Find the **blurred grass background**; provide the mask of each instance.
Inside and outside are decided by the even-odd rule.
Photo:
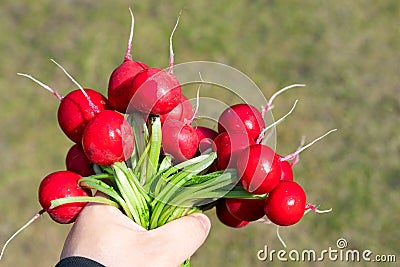
[[[311,213],[295,226],[281,229],[281,234],[291,249],[314,249],[318,251],[331,247],[335,249],[337,238],[346,238],[351,249],[370,249],[376,254],[396,254],[399,261],[400,233],[398,228],[400,208],[400,126],[399,30],[400,4],[397,0],[355,1],[278,1],[268,0],[210,1],[130,1],[48,0],[26,1],[2,0],[0,4],[0,93],[0,167],[2,176],[0,180],[0,239],[2,243],[40,208],[37,199],[37,188],[42,178],[50,172],[64,168],[64,156],[71,143],[62,134],[56,122],[57,99],[25,78],[16,76],[17,72],[28,72],[64,94],[74,89],[73,85],[49,59],[53,58],[65,66],[83,86],[95,88],[105,94],[109,75],[114,68],[122,62],[130,25],[128,6],[134,9],[136,21],[133,52],[134,58],[153,66],[166,67],[168,62],[168,39],[180,9],[184,8],[182,19],[174,38],[175,63],[199,60],[215,61],[227,64],[244,72],[262,88],[267,98],[278,89],[293,83],[306,83],[307,87],[286,93],[276,100],[274,114],[278,117],[287,111],[296,98],[300,100],[294,114],[278,127],[278,153],[287,154],[296,148],[303,134],[308,141],[332,128],[340,130],[301,154],[301,163],[295,167],[296,180],[305,187],[309,202],[319,204],[321,209],[333,207],[333,212],[319,215]],[[267,244],[270,249],[281,250],[273,225],[254,224],[239,230],[229,229],[218,222],[210,211],[213,227],[206,244],[193,256],[193,266],[285,266],[283,262],[259,262],[255,254]],[[52,266],[57,262],[62,245],[70,226],[56,225],[45,215],[27,229],[10,244],[1,266]],[[322,263],[303,263],[298,266],[358,266],[354,263],[326,261]]]

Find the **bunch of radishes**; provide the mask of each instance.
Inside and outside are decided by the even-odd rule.
[[[113,205],[119,208],[130,218],[147,229],[152,229],[187,214],[216,207],[217,217],[225,224],[232,227],[242,227],[265,216],[275,224],[285,226],[294,224],[300,220],[307,209],[316,210],[314,206],[306,204],[306,194],[300,185],[293,180],[292,166],[298,161],[298,154],[320,138],[287,156],[278,155],[272,148],[264,144],[265,135],[274,125],[265,125],[264,114],[271,109],[273,99],[282,92],[295,86],[285,88],[276,93],[261,111],[247,103],[230,106],[221,114],[214,129],[195,125],[196,113],[191,103],[182,91],[180,82],[173,73],[173,58],[172,43],[170,38],[170,65],[168,69],[153,68],[131,59],[131,47],[134,21],[132,16],[132,26],[127,50],[123,62],[110,74],[107,97],[96,91],[79,85],[63,67],[53,60],[79,88],[63,97],[45,84],[27,74],[19,74],[33,80],[59,98],[58,123],[65,135],[74,143],[66,155],[66,170],[56,171],[46,176],[39,185],[39,201],[43,209],[37,215],[47,212],[54,221],[65,224],[73,222],[87,202],[97,202]],[[97,191],[102,192],[106,197],[92,195]]]
[[[288,226],[297,223],[303,216],[305,211],[309,209],[316,210],[315,207],[306,203],[306,195],[302,187],[294,181],[292,167],[297,163],[299,153],[324,136],[315,140],[306,146],[301,146],[293,153],[287,156],[282,156],[276,153],[273,149],[262,142],[267,128],[264,122],[263,115],[271,105],[273,98],[282,91],[273,96],[262,112],[250,104],[237,104],[226,109],[218,119],[218,134],[213,141],[217,154],[216,169],[234,168],[237,172],[239,178],[237,187],[254,195],[254,198],[241,197],[236,199],[233,194],[228,193],[225,197],[217,201],[216,212],[220,221],[229,226],[238,228],[246,225],[250,222],[259,220],[266,215],[269,221],[280,226]],[[289,89],[285,87],[283,91]]]

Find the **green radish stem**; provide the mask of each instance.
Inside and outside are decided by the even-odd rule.
[[[105,183],[100,180],[88,177],[84,177],[79,180],[79,185],[83,187],[86,187],[94,189],[103,193],[114,199],[121,206],[125,213],[128,218],[133,219],[132,213],[131,212],[128,206],[125,201],[114,189],[114,188]]]
[[[167,177],[173,173],[178,171],[179,170],[184,170],[187,172],[195,172],[199,173],[201,171],[205,169],[205,165],[211,164],[216,158],[216,152],[212,152],[208,154],[203,154],[194,158],[187,160],[176,165],[171,167],[164,175],[163,173],[163,177]]]
[[[152,213],[150,225],[150,230],[168,222],[173,214],[177,213],[176,209],[187,208],[191,208],[199,200],[207,198],[218,198],[222,196],[223,192],[218,192],[218,190],[231,184],[233,180],[232,173],[224,173],[220,175],[207,174],[202,176],[198,183],[191,182],[197,177],[194,172],[183,170],[169,178],[170,182],[165,184],[165,180],[160,180],[157,185],[158,187],[162,182],[164,186],[162,190],[156,189],[159,193],[155,194],[155,198],[151,204],[152,209]],[[195,164],[187,168],[200,173],[201,168]],[[202,167],[210,164],[206,158],[198,165],[203,165]],[[185,190],[179,190],[183,188]]]
[[[139,158],[135,167],[134,172],[136,175],[140,174],[140,170],[144,163],[143,163],[148,156],[147,154],[149,153],[150,149],[150,144],[148,144],[143,152]],[[141,182],[142,184],[146,182],[141,180]],[[142,168],[142,172],[144,171]]]
[[[163,223],[165,224],[169,222],[178,218],[180,218],[191,213],[198,211],[198,208],[194,207],[188,207],[186,208],[180,208],[175,210],[174,213]]]
[[[158,222],[159,225],[163,225],[172,220],[182,217],[184,213],[187,213],[187,210],[191,208],[185,207],[170,206],[168,207],[170,208],[165,211],[164,209],[162,215],[159,219]]]
[[[151,198],[148,194],[147,192],[141,184],[137,176],[133,173],[132,169],[129,168],[125,166],[123,166],[125,170],[124,172],[125,172],[129,182],[134,189],[141,195],[144,200],[145,205],[147,208],[147,203],[150,203],[152,199]]]
[[[184,164],[181,163],[175,166],[177,169],[182,168],[182,171],[170,177],[169,176],[174,172],[174,168],[170,168],[171,172],[167,171],[166,173],[161,175],[161,178],[167,182],[171,182],[173,185],[175,181],[179,181],[184,178],[188,175],[193,174],[191,175],[195,175],[199,173],[209,167],[215,159],[216,157],[216,153],[214,152],[207,155],[202,155],[187,161],[183,162],[184,163],[188,163],[191,162],[191,164],[186,165],[183,167]],[[158,194],[158,190],[156,190],[156,194]],[[198,161],[193,161],[196,160]]]
[[[233,188],[224,195],[223,198],[233,198],[252,199],[262,199],[266,197],[266,194],[261,195],[257,195],[250,193],[243,189],[244,188],[240,186],[236,186]]]
[[[149,159],[147,165],[146,173],[147,179],[146,183],[152,183],[153,179],[153,177],[156,173],[158,168],[160,152],[161,150],[162,135],[161,124],[160,118],[158,116],[152,119],[151,128],[150,144]]]
[[[161,173],[166,171],[167,169],[172,167],[172,156],[170,155],[166,155],[160,164],[158,168],[158,172]]]
[[[140,183],[143,184],[145,183],[146,177],[144,172],[140,173],[141,168],[142,164],[146,164],[147,158],[147,154],[150,148],[149,135],[148,129],[146,123],[143,118],[141,114],[137,113],[133,113],[126,117],[132,127],[133,132],[135,137],[135,148],[134,153],[131,158],[131,165],[134,169],[134,173],[136,176],[140,176]]]
[[[178,171],[181,170],[180,176],[177,177],[180,179],[183,172],[183,177],[189,173],[193,173],[195,174],[200,172],[212,164],[216,157],[216,153],[212,153],[208,154],[204,154],[186,161],[180,163],[165,170],[158,173],[159,179],[157,183],[155,188],[154,193],[157,197],[160,193],[162,188],[166,183],[171,181],[176,176],[172,175],[175,173],[179,175]]]
[[[184,190],[176,190],[176,195],[169,200],[167,198],[165,199],[169,205],[178,206],[190,206],[200,199],[211,198],[219,198],[223,196],[225,192],[217,190],[224,188],[232,184],[233,179],[231,173],[224,173],[218,176],[209,175],[205,175],[202,177],[212,177],[196,184],[191,184],[191,180],[196,178],[196,176],[190,177],[190,180],[186,179],[185,185],[183,183]]]
[[[152,210],[152,214],[150,222],[150,229],[153,229],[159,226],[158,221],[162,213],[163,208],[168,204],[164,203],[173,196],[176,191],[172,189],[176,187],[180,188],[185,184],[188,174],[182,178],[178,181],[174,183],[170,183],[166,184],[166,185],[160,193],[160,194],[156,196],[157,198],[153,200],[151,204]]]
[[[115,175],[115,181],[121,195],[125,201],[133,217],[135,222],[139,224],[143,227],[147,229],[149,224],[149,209],[145,197],[145,193],[138,188],[142,188],[141,187],[138,181],[134,181],[137,177],[134,177],[133,172],[129,170],[126,166],[124,162],[117,162],[112,165]]]
[[[67,198],[63,198],[52,200],[49,209],[53,209],[59,206],[66,204],[84,202],[96,203],[105,204],[113,206],[120,209],[120,205],[114,201],[111,200],[103,197],[65,197]]]
[[[222,175],[212,180],[204,182],[201,184],[189,187],[184,189],[186,190],[181,193],[176,195],[169,203],[169,204],[177,206],[191,206],[195,204],[199,200],[209,198],[219,198],[223,196],[223,192],[218,192],[217,189],[223,188],[232,184],[232,180],[230,174],[222,174]]]

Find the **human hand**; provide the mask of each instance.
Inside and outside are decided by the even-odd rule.
[[[153,230],[147,230],[136,224],[116,208],[111,206],[101,204],[89,203],[81,212],[69,233],[67,238],[61,255],[61,259],[73,256],[79,256],[88,258],[98,262],[108,267],[160,266],[178,266],[186,259],[193,255],[198,248],[203,244],[209,232],[211,225],[210,221],[206,215],[198,213],[192,214],[173,221]]]

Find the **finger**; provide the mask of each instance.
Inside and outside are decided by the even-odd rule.
[[[195,213],[190,215],[177,219],[151,231],[153,238],[158,239],[160,244],[159,251],[163,251],[164,255],[174,255],[174,260],[177,261],[171,264],[178,265],[192,256],[195,252],[205,241],[209,233],[211,227],[211,223],[209,219],[206,215],[199,213]]]
[[[142,232],[147,230],[137,224],[132,220],[127,217],[121,210],[113,206],[105,204],[99,203],[88,203],[80,213],[78,216],[75,224],[80,223],[78,224],[90,225],[94,224],[107,225],[110,227],[122,227],[127,228],[130,230],[138,231]],[[98,196],[103,197],[101,191]]]
[[[135,223],[114,206],[98,203],[88,203],[82,210],[78,216],[69,233],[65,242],[61,255],[61,259],[72,256],[83,255],[94,259],[103,257],[99,253],[101,247],[107,247],[108,242],[113,242],[116,240],[122,240],[118,243],[122,243],[130,240],[129,236],[131,236],[133,240],[136,234],[148,232],[147,230]]]

